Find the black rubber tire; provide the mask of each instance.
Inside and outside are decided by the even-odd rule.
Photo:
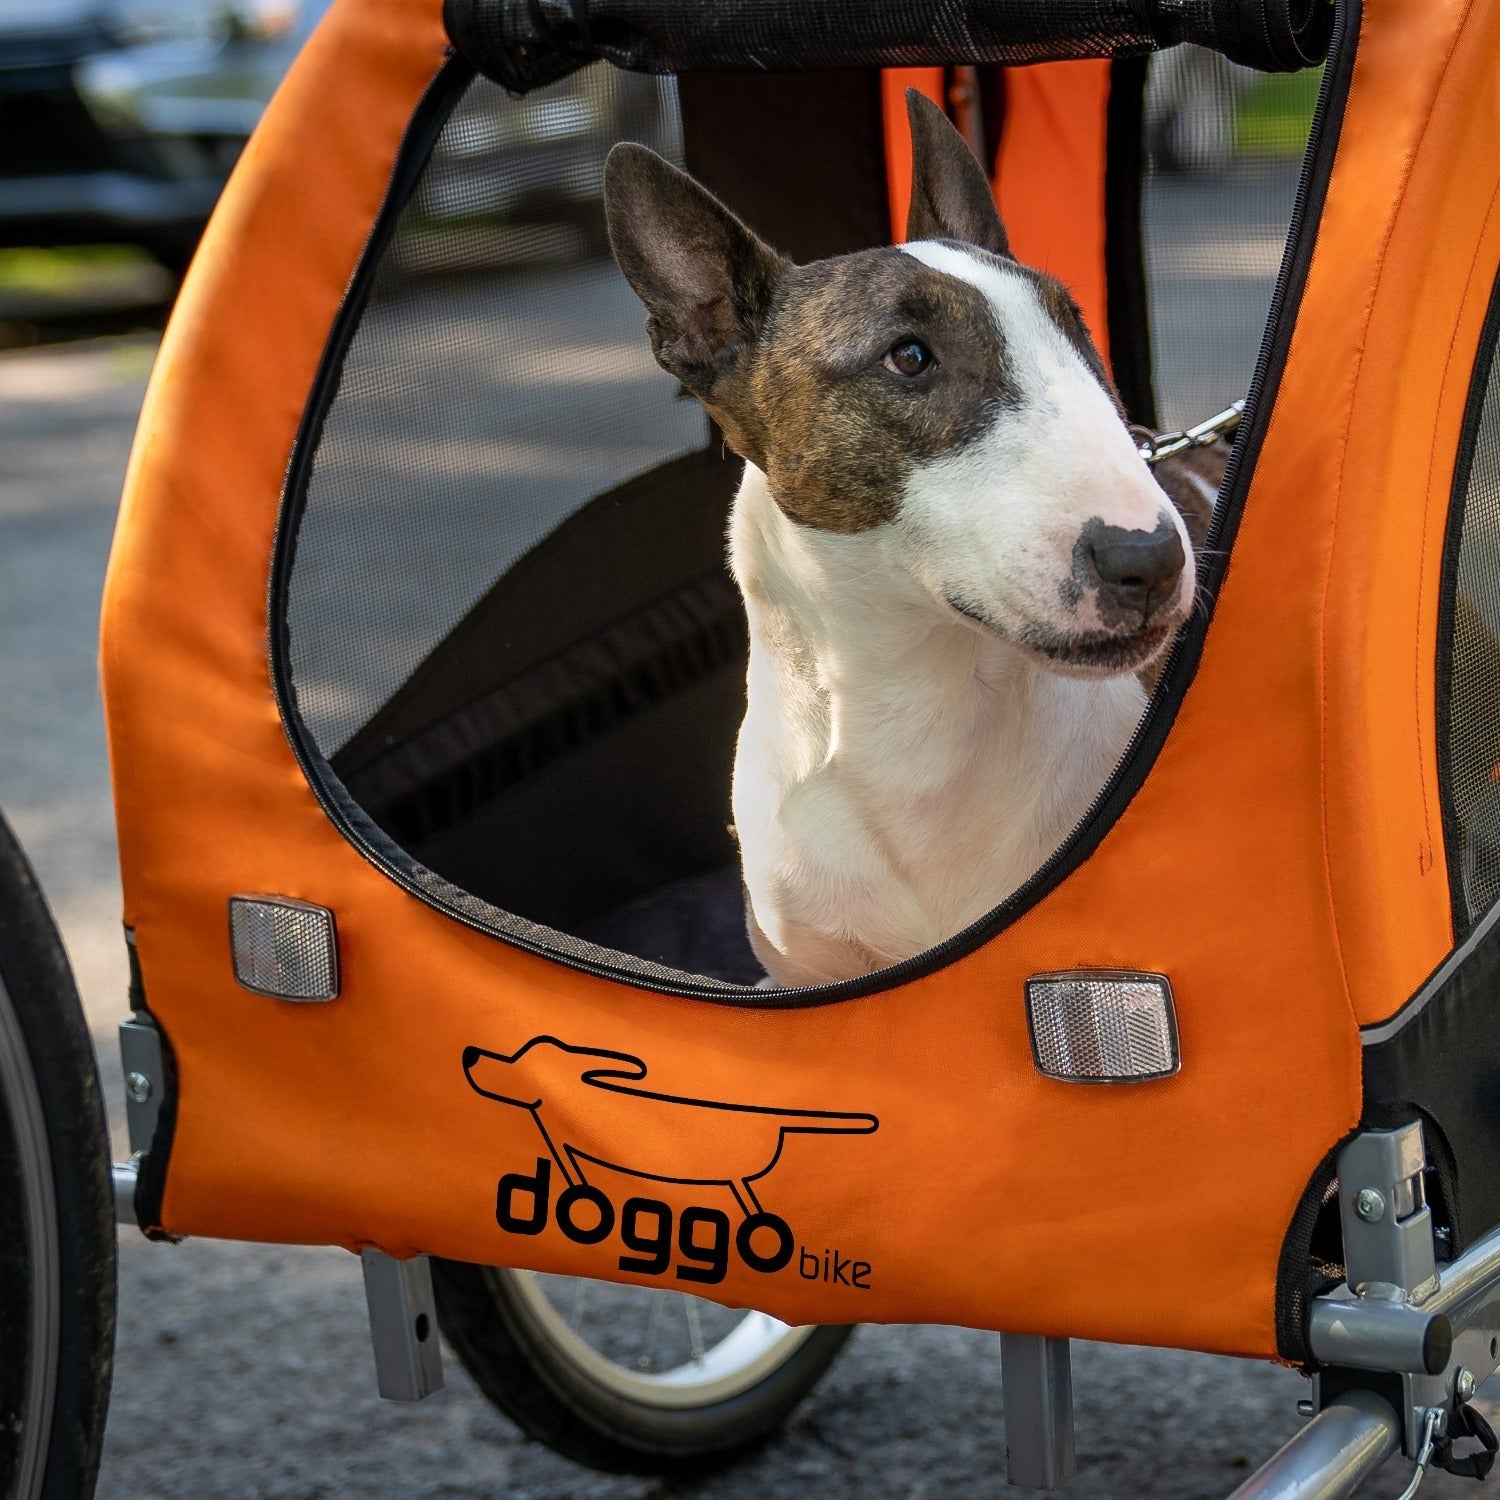
[[[0,1494],[20,1500],[87,1500],[95,1489],[112,1371],[116,1297],[116,1243],[106,1118],[88,1029],[60,939],[34,875],[10,829],[0,817],[0,1072],[0,1487]],[[38,1273],[55,1281],[45,1359],[33,1333],[33,1287],[44,1284]],[[50,1267],[36,1267],[30,1243],[40,1233],[51,1242]],[[31,1478],[22,1490],[20,1464],[29,1453]],[[51,1197],[51,1215],[39,1214],[35,1205]]]
[[[453,1351],[487,1398],[528,1435],[565,1457],[599,1471],[622,1474],[669,1475],[704,1472],[720,1466],[773,1433],[816,1384],[853,1332],[853,1327],[820,1327],[763,1380],[736,1396],[705,1407],[669,1411],[634,1403],[590,1380],[544,1332],[514,1290],[516,1273],[434,1258],[432,1269],[439,1325]]]

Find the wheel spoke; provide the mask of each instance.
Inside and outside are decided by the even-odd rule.
[[[702,1365],[705,1353],[699,1310],[696,1299],[684,1294],[680,1294],[682,1298],[688,1328],[693,1360],[695,1364]]]
[[[791,1327],[761,1312],[744,1313],[732,1322],[700,1300],[677,1290],[599,1284],[567,1286],[568,1279],[522,1272],[494,1272],[511,1280],[546,1332],[589,1377],[622,1397],[654,1407],[684,1409],[717,1402],[751,1387],[781,1365],[814,1331]],[[672,1297],[681,1299],[681,1323],[667,1300]],[[646,1300],[646,1318],[641,1320],[641,1298]],[[585,1297],[589,1310],[586,1321],[582,1312]]]
[[[583,1278],[578,1278],[570,1312],[569,1327],[575,1333],[579,1332],[584,1308],[591,1282]]]
[[[646,1350],[636,1359],[637,1367],[645,1372],[654,1369],[654,1359],[665,1301],[670,1294],[662,1291],[655,1291],[651,1297],[646,1336]]]

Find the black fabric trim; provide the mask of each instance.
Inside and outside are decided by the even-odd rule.
[[[1322,80],[1312,139],[1297,190],[1293,218],[1295,231],[1289,259],[1283,263],[1273,295],[1269,321],[1270,335],[1263,345],[1247,400],[1246,415],[1255,419],[1240,426],[1222,492],[1224,497],[1206,540],[1205,585],[1211,614],[1229,566],[1249,484],[1264,441],[1295,323],[1293,310],[1303,294],[1316,239],[1306,220],[1320,217],[1333,166],[1357,51],[1362,0],[1339,0],[1329,60]],[[1290,1359],[1298,1346],[1305,1350],[1306,1299],[1310,1293],[1311,1268],[1305,1255],[1299,1260],[1290,1229],[1278,1267],[1274,1315],[1279,1345]],[[1193,635],[1194,671],[1201,653],[1206,626]],[[1171,689],[1171,665],[1156,698]]]
[[[989,176],[993,179],[1003,139],[1007,117],[1008,99],[1006,68],[996,66],[976,68],[979,116],[983,139],[981,162]]]
[[[1335,1264],[1342,1258],[1341,1230],[1336,1192],[1330,1198],[1330,1189],[1336,1182],[1338,1154],[1349,1139],[1348,1135],[1322,1158],[1302,1195],[1286,1233],[1278,1261],[1275,1324],[1278,1355],[1293,1364],[1306,1365],[1313,1362],[1308,1343],[1308,1318],[1311,1299],[1342,1281],[1342,1265]],[[1332,1240],[1329,1244],[1330,1208],[1332,1220]]]
[[[339,374],[378,264],[447,114],[473,74],[457,60],[446,65],[418,106],[363,258],[335,320],[289,465],[273,561],[270,600],[272,678],[286,733],[315,794],[331,820],[371,863],[408,892],[471,927],[590,974],[667,993],[765,1009],[820,1006],[878,993],[935,972],[989,941],[1045,896],[1091,855],[1144,783],[1196,673],[1261,445],[1265,437],[1314,247],[1318,221],[1335,154],[1358,36],[1360,0],[1339,0],[1330,65],[1323,79],[1310,149],[1304,160],[1285,258],[1273,294],[1268,325],[1205,558],[1203,577],[1208,605],[1174,645],[1157,692],[1119,766],[1080,825],[1026,885],[979,922],[922,955],[858,979],[795,990],[745,990],[602,949],[495,907],[428,870],[386,835],[340,784],[298,715],[290,684],[286,602],[298,526],[324,416],[336,394]]]
[[[128,971],[127,999],[132,1013],[145,1012],[147,1008],[143,980],[137,948],[135,930],[131,925],[124,925],[123,930],[127,953]]]
[[[1330,22],[1324,0],[1217,0],[1194,4],[1123,4],[1116,0],[826,0],[812,11],[777,0],[737,0],[731,5],[704,5],[701,0],[444,0],[444,22],[457,47],[481,71],[517,93],[553,81],[584,63],[602,58],[629,70],[662,73],[824,69],[851,65],[871,68],[1024,63],[1134,54],[1186,42],[1207,46],[1238,62],[1267,71],[1295,70],[1321,62],[1329,44]]]
[[[1492,923],[1462,961],[1440,977],[1435,992],[1393,1036],[1363,1049],[1364,1126],[1386,1128],[1420,1117],[1450,1220],[1454,1253],[1459,1253],[1500,1223],[1500,1029],[1495,1025],[1496,995],[1500,993],[1500,923]]]
[[[1105,247],[1109,347],[1113,378],[1131,422],[1154,429],[1158,426],[1153,369],[1153,353],[1149,314],[1149,292],[1142,224],[1142,190],[1144,170],[1143,116],[1147,61],[1143,59],[1116,59],[1111,66],[1107,116],[1106,170],[1104,187]]]
[[[1444,546],[1437,621],[1436,694],[1437,755],[1441,816],[1449,881],[1450,903],[1455,941],[1460,941],[1473,927],[1463,888],[1463,835],[1453,797],[1454,770],[1451,756],[1452,704],[1458,573],[1470,483],[1491,366],[1500,338],[1500,276],[1496,276],[1478,346],[1456,456]]]
[[[175,1131],[180,1093],[178,1069],[174,1050],[166,1032],[154,1016],[142,1012],[156,1029],[161,1050],[163,1073],[163,1091],[150,1148],[140,1160],[133,1204],[138,1225],[147,1238],[156,1241],[174,1241],[177,1237],[162,1229],[163,1202]]]
[[[291,695],[289,586],[296,559],[297,542],[313,461],[320,443],[326,416],[336,399],[346,357],[385,251],[401,213],[417,184],[445,123],[476,74],[469,65],[451,56],[439,70],[418,103],[400,145],[392,175],[369,236],[331,326],[328,340],[318,365],[288,462],[274,544],[268,592],[268,630],[271,673],[284,728],[314,791],[320,788],[319,769],[327,770]]]
[[[678,83],[686,169],[781,251],[800,263],[891,243],[880,74],[877,70],[844,68],[812,74],[763,72],[681,76]]]

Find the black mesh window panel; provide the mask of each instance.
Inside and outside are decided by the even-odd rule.
[[[1495,360],[1496,336],[1500,329],[1500,289],[1498,285],[1487,321],[1458,458],[1444,578],[1438,686],[1441,771],[1456,933],[1461,939],[1500,895],[1500,628],[1500,361]]]
[[[484,79],[469,84],[446,121],[380,256],[313,451],[286,594],[289,684],[308,734],[356,802],[422,871],[452,883],[449,895],[524,933],[536,921],[725,981],[754,980],[729,829],[728,778],[743,700],[746,643],[742,609],[724,564],[724,521],[739,467],[710,436],[705,415],[654,363],[640,306],[610,259],[601,195],[604,158],[616,140],[640,140],[680,164],[684,147],[675,81],[627,74],[601,64],[518,100]],[[666,887],[652,918],[671,930],[644,943],[611,925],[622,906]]]
[[[1318,94],[1320,69],[1289,75],[1262,75],[1195,46],[1178,46],[1149,58],[1144,108],[1146,161],[1142,215],[1158,423],[1169,430],[1198,423],[1247,395],[1294,209],[1299,172]]]
[[[793,75],[689,75],[678,81],[595,65],[518,99],[453,65],[420,114],[338,327],[291,466],[274,586],[284,628],[272,648],[295,743],[332,816],[397,881],[461,919],[561,959],[711,995],[762,976],[748,939],[729,797],[736,735],[744,713],[748,640],[744,608],[725,564],[725,525],[742,466],[651,356],[642,308],[609,256],[601,193],[604,158],[616,140],[639,140],[693,171],[770,239],[803,260],[884,242],[888,233],[879,73],[869,68]],[[1316,75],[1271,80],[1180,47],[1149,62],[1142,248],[1161,424],[1194,423],[1247,392],[1263,335],[1317,90]],[[1206,517],[1226,453],[1175,486]],[[1107,795],[1090,818],[1112,817]]]
[[[697,403],[676,399],[673,383],[658,371],[642,334],[642,310],[610,260],[601,201],[603,159],[617,139],[639,139],[681,162],[680,129],[673,84],[598,66],[518,101],[483,79],[472,84],[448,121],[386,251],[347,356],[314,460],[289,596],[292,677],[300,712],[325,756],[339,751],[507,568],[595,495],[706,442],[706,424]]]

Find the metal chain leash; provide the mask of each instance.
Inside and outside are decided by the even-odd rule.
[[[1240,423],[1245,404],[1243,397],[1214,416],[1187,429],[1157,434],[1142,426],[1132,425],[1130,430],[1137,443],[1138,450],[1147,464],[1153,466],[1164,459],[1193,448],[1210,446],[1220,438],[1232,435]]]

